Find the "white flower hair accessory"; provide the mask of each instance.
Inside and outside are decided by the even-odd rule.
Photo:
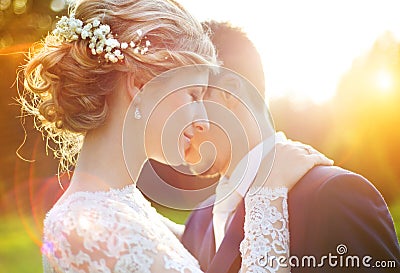
[[[92,23],[85,24],[80,20],[75,18],[75,14],[72,14],[68,17],[63,15],[57,23],[56,28],[52,31],[53,35],[59,36],[64,42],[71,42],[79,39],[80,38],[84,40],[89,39],[89,47],[93,55],[99,55],[104,53],[104,57],[108,63],[108,61],[115,63],[124,59],[123,51],[129,47],[132,48],[134,53],[143,55],[147,53],[148,49],[151,44],[145,35],[143,38],[143,33],[140,29],[136,31],[138,38],[136,42],[132,41],[128,42],[119,42],[112,33],[109,25],[105,24],[101,24],[100,20],[94,19]]]

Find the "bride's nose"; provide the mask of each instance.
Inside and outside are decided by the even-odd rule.
[[[196,131],[201,133],[204,132],[208,131],[210,126],[206,110],[204,105],[202,101],[199,101],[195,103],[195,108],[193,120],[193,126]]]
[[[194,124],[194,127],[196,131],[201,133],[205,132],[209,130],[209,122],[207,121],[196,121],[192,124]]]

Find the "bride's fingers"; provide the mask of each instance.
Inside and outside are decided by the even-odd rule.
[[[314,165],[329,165],[329,166],[334,164],[334,161],[328,158],[322,154],[318,153],[315,153],[307,155],[307,160],[310,160]]]
[[[302,142],[294,141],[291,140],[289,143],[293,144],[296,147],[301,149],[306,152],[306,154],[312,155],[311,154],[319,155],[329,160],[333,165],[333,160],[332,160],[328,158],[322,153],[311,146],[303,143]]]
[[[329,165],[333,165],[334,164],[334,160],[331,159],[327,157],[327,156],[315,149],[310,146],[311,147],[310,151],[311,151],[310,155],[316,155],[323,159],[323,163],[321,164],[326,164],[327,160],[329,163]]]
[[[286,153],[283,151],[289,152],[289,156],[291,154],[296,154],[304,156],[304,158],[309,161],[308,162],[314,166],[317,165],[333,165],[334,162],[323,154],[309,145],[304,144],[300,142],[294,141],[290,141],[282,143],[277,143],[277,149],[280,151],[277,153]]]
[[[310,152],[310,153],[317,152],[319,152],[311,146],[298,141],[288,140],[287,143],[294,146],[298,148],[301,148],[306,150]]]
[[[309,145],[306,145],[302,143],[299,142],[292,146],[292,150],[297,150],[297,152],[305,156],[306,156],[307,160],[311,160],[314,164],[314,165],[323,164],[333,165],[334,161],[328,158],[323,154]]]

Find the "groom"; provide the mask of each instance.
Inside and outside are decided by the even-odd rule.
[[[286,264],[291,265],[291,272],[396,272],[400,266],[400,251],[392,220],[385,202],[380,194],[371,183],[361,176],[337,167],[319,166],[309,171],[294,187],[289,193],[288,203],[289,207],[290,257]],[[243,198],[233,203],[223,218],[219,213],[218,204],[214,206],[215,195],[200,205],[201,209],[193,211],[187,222],[182,241],[188,250],[198,259],[203,270],[209,272],[238,272],[241,264],[239,245],[243,238],[244,212]],[[251,81],[263,95],[264,89],[264,81],[263,70],[259,56],[254,47],[243,32],[226,24],[212,22],[208,24],[213,40],[224,66],[242,75]],[[192,139],[192,146],[190,150],[194,157],[198,157],[199,145],[205,141],[211,141],[215,146],[217,154],[213,165],[206,174],[222,173],[230,159],[229,153],[217,151],[226,151],[226,141],[215,126],[208,131],[195,135]],[[224,104],[228,109],[237,114],[230,99],[225,96],[219,96],[218,103]],[[259,263],[264,262],[266,257],[257,257]],[[245,193],[238,193],[243,197]]]

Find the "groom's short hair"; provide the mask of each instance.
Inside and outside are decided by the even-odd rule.
[[[230,23],[224,22],[208,21],[202,23],[204,30],[209,33],[209,35],[216,49],[218,59],[222,62],[222,66],[232,70],[240,74],[252,83],[256,87],[263,98],[265,94],[265,80],[263,67],[260,55],[256,48],[245,32],[243,32],[241,28],[232,26]]]

